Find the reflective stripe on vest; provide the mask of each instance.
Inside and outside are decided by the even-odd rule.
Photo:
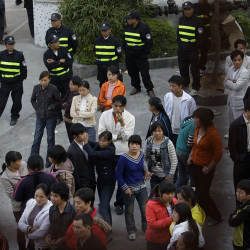
[[[141,41],[141,37],[140,33],[126,32],[125,33],[125,41],[127,41],[127,46],[144,46],[144,44],[142,40]],[[130,43],[131,42],[133,43]]]
[[[96,49],[95,53],[97,58],[96,60],[100,62],[103,62],[114,61],[118,59],[118,56],[114,56],[116,55],[115,48],[115,46],[113,45],[95,45],[95,49]]]
[[[69,69],[63,71],[62,72],[56,73],[50,73],[50,75],[55,76],[60,76],[65,74],[69,72]],[[55,72],[63,70],[65,68],[60,67],[58,68],[50,70],[54,72]]]
[[[196,32],[195,34],[196,27],[183,25],[179,25],[178,27],[179,29],[178,33],[180,38],[180,41],[188,43],[189,42],[193,43],[196,42]]]
[[[204,15],[202,14],[196,17],[200,18],[208,18],[208,15]]]
[[[4,78],[14,78],[20,75],[21,75],[20,63],[16,62],[10,62],[4,61],[0,61],[0,67],[1,77]]]
[[[61,47],[68,48],[68,49],[69,52],[72,52],[73,50],[74,49],[70,48],[67,47],[69,47],[68,40],[68,38],[66,37],[61,37],[60,39],[59,37],[60,47]]]
[[[97,61],[106,62],[110,61],[114,61],[118,59],[118,56],[114,56],[116,57],[108,58],[104,58],[96,59]]]

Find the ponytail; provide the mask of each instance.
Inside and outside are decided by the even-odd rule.
[[[7,167],[7,164],[5,163],[3,163],[2,168],[2,172],[0,174],[1,176],[3,174]]]
[[[148,200],[154,197],[159,197],[160,193],[160,184],[156,184],[158,185],[154,185],[156,186],[152,189],[150,194]]]
[[[22,160],[22,156],[20,152],[14,151],[9,151],[5,156],[5,163],[3,163],[2,168],[2,173],[1,171],[0,175],[2,175],[4,171],[5,171],[7,167],[11,165],[11,162],[15,162],[19,160]]]
[[[199,242],[199,234],[200,234],[198,226],[195,220],[191,217],[191,218],[188,219],[189,229],[189,231],[193,232],[195,236],[196,242]]]

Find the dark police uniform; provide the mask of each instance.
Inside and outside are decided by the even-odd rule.
[[[51,80],[51,84],[54,84],[58,89],[61,94],[62,99],[66,94],[69,89],[69,81],[71,78],[70,65],[72,65],[72,57],[71,55],[66,48],[61,47],[57,50],[57,54],[55,54],[51,48],[47,48],[49,49],[44,53],[44,58],[43,56],[44,63],[50,73]],[[52,36],[49,40],[49,43],[58,41],[58,39],[56,36]],[[50,63],[49,64],[48,59],[53,59],[54,61]],[[60,62],[60,59],[65,59],[65,62],[63,63]],[[54,37],[55,41],[51,38]]]
[[[140,20],[138,24],[135,28],[130,25],[126,25],[124,32],[124,39],[123,37],[126,59],[126,64],[128,72],[131,78],[131,84],[135,89],[139,91],[141,90],[139,73],[141,73],[142,80],[147,91],[147,92],[152,91],[154,87],[149,74],[149,68],[148,55],[153,46],[152,35],[151,37],[150,30],[148,26],[149,25],[142,23]],[[135,17],[132,17],[135,13],[132,13],[125,18],[139,18],[139,16],[136,12]]]
[[[199,47],[200,56],[199,61],[199,67],[201,70],[205,70],[206,68],[208,50],[210,49],[211,45],[211,23],[212,11],[211,6],[208,2],[203,4],[197,3],[198,4],[194,4],[195,15],[199,18],[200,22],[203,27],[203,32],[200,36]]]
[[[19,117],[19,112],[21,111],[22,107],[23,84],[23,80],[27,78],[27,68],[24,57],[23,53],[14,49],[13,53],[9,53],[7,49],[0,53],[0,79],[1,83],[0,94],[0,118],[4,110],[10,93],[12,98],[13,103],[11,111],[11,122],[16,121],[10,125],[15,125],[17,120]],[[15,42],[14,37],[9,36],[5,38],[5,44],[14,44]]]
[[[121,45],[118,39],[114,38],[111,34],[106,40],[103,36],[98,37],[95,41],[94,47],[94,51],[96,56],[96,60],[98,72],[97,79],[100,83],[100,88],[103,83],[107,81],[107,69],[112,65],[117,65],[118,68],[119,66],[119,61],[121,57],[122,52]],[[106,22],[101,24],[100,29],[104,31],[110,29],[110,25]]]
[[[189,69],[191,65],[191,71],[193,78],[192,88],[196,90],[200,90],[200,79],[198,61],[198,46],[200,33],[202,33],[203,29],[198,18],[194,15],[187,17],[183,15],[179,20],[179,24],[177,28],[178,55],[178,62],[181,76],[184,78],[184,87],[188,87],[190,82]],[[183,8],[187,7],[192,9],[193,5],[189,2],[185,2],[183,5]]]

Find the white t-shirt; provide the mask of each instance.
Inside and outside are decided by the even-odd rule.
[[[182,97],[176,97],[174,94],[173,96],[173,103],[172,120],[171,118],[172,125],[171,123],[172,127],[172,130],[174,134],[178,134],[180,129],[181,117],[181,101]]]

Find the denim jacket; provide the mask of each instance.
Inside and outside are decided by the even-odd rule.
[[[165,137],[164,141],[162,142],[160,147],[161,149],[161,160],[164,171],[166,175],[168,175],[170,170],[170,161],[168,151],[168,142],[169,138]],[[148,170],[151,171],[153,164],[153,162],[151,156],[153,141],[153,136],[150,136],[146,141],[145,159],[148,165]]]

